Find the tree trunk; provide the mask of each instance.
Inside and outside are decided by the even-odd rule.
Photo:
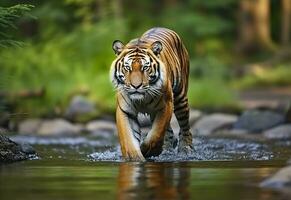
[[[240,19],[240,30],[239,36],[240,48],[244,51],[263,49],[273,50],[274,46],[271,39],[270,30],[270,4],[269,0],[241,0],[240,3],[241,12]]]
[[[291,0],[282,0],[282,25],[281,36],[281,40],[283,45],[286,46],[290,43],[290,38],[291,14]]]
[[[122,0],[113,0],[112,3],[113,3],[113,7],[114,15],[116,20],[120,20],[123,16],[122,4]]]
[[[96,0],[96,15],[99,19],[101,21],[106,19],[107,17],[107,11],[108,13],[107,9],[106,0]]]

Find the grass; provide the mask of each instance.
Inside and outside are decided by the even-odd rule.
[[[220,80],[210,79],[199,79],[201,80],[190,79],[189,89],[188,94],[190,106],[195,108],[202,109],[210,109],[215,110],[224,108],[225,109],[229,108],[230,109],[238,107],[237,103],[236,98],[232,89],[224,82]]]
[[[268,87],[273,86],[271,87],[278,86],[291,86],[291,63],[285,63],[280,65],[271,67],[272,68],[259,68],[256,70],[251,74],[245,76],[240,79],[233,82],[234,87],[236,88],[243,89],[261,87]]]

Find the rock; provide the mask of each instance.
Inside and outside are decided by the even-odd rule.
[[[248,131],[243,129],[233,129],[226,131],[231,135],[243,135],[248,134]]]
[[[263,133],[263,134],[266,138],[273,139],[290,139],[291,137],[291,124],[284,124],[286,125],[281,125],[268,130]]]
[[[37,133],[37,132],[41,125],[42,121],[41,119],[27,119],[21,122],[20,123],[18,127],[18,132],[22,134],[33,134]]]
[[[285,119],[284,115],[271,111],[270,111],[248,110],[250,111],[245,111],[239,118],[237,122],[233,125],[234,129],[243,129],[249,131],[247,132],[255,133],[259,133],[265,130],[269,129],[273,127],[281,124],[284,123]]]
[[[81,96],[77,96],[73,97],[65,113],[65,117],[71,120],[79,122],[84,122],[89,120],[96,116],[98,114],[94,104],[86,99],[85,97]]]
[[[0,127],[0,134],[6,134],[10,132],[5,128],[1,127]]]
[[[202,112],[198,110],[191,109],[189,113],[189,123],[191,127],[197,120],[198,120],[203,116]]]
[[[95,120],[88,123],[87,123],[86,127],[86,131],[96,136],[108,137],[115,136],[117,135],[117,131],[116,124],[113,122],[105,120]]]
[[[4,112],[1,110],[0,111],[1,111],[0,120],[0,126],[3,127],[8,127],[11,116],[8,114],[10,113]]]
[[[76,134],[81,132],[84,130],[82,126],[78,125],[75,125],[63,119],[55,119],[51,120],[44,120],[37,131],[38,134],[43,135],[55,135],[72,134]]]
[[[36,152],[33,147],[26,143],[19,143],[20,147],[21,147],[21,151],[27,154],[35,154]]]
[[[80,125],[76,125],[69,122],[63,119],[52,119],[47,120],[35,119],[27,119],[19,124],[18,128],[18,132],[24,134],[30,134],[51,135],[55,135],[70,134],[74,134],[82,132],[85,129]]]
[[[28,159],[32,153],[32,152],[35,153],[31,146],[29,150],[28,150],[27,146],[25,147],[18,144],[14,142],[7,137],[3,135],[0,135],[0,164],[3,163],[5,163],[17,161]]]
[[[205,116],[198,120],[192,127],[192,133],[198,135],[208,135],[216,131],[223,129],[230,128],[237,120],[237,116],[228,114],[224,114],[216,113],[217,114],[213,114],[206,116]]]
[[[189,123],[190,127],[199,119],[202,117],[202,112],[198,110],[191,109],[189,113]],[[175,134],[178,134],[180,130],[180,127],[177,120],[175,115],[173,113],[171,120],[171,126]]]
[[[281,169],[276,173],[272,176],[263,181],[260,185],[262,187],[272,188],[277,189],[290,188],[291,190],[291,166],[288,166]]]

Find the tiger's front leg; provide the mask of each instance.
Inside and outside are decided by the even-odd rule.
[[[123,110],[121,108],[119,104],[117,107],[116,114],[116,118],[118,133],[121,149],[123,158],[127,160],[138,161],[144,161],[145,159],[141,152],[139,144],[139,136],[140,132],[139,127],[137,121],[129,117],[127,113]]]
[[[171,102],[167,102],[163,108],[157,112],[154,118],[152,128],[144,140],[141,146],[141,151],[144,157],[158,156],[162,151],[163,149],[163,143],[165,134],[170,122],[173,110],[173,106]]]

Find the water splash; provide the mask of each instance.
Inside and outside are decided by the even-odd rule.
[[[119,149],[114,149],[110,150],[107,150],[103,152],[95,152],[91,154],[88,155],[89,160],[94,161],[122,161],[122,158],[121,153]]]
[[[172,151],[165,151],[160,155],[156,157],[152,157],[148,158],[149,161],[160,162],[167,162],[190,161],[197,161],[201,160],[205,161],[224,160],[269,160],[274,157],[273,153],[267,145],[259,143],[252,142],[240,141],[232,139],[196,138],[193,143],[194,149],[193,153],[187,155],[183,154],[179,154],[176,149]],[[95,152],[87,156],[92,161],[122,161],[121,151],[117,149],[112,149],[101,152]]]
[[[193,145],[194,149],[193,153],[186,155],[177,153],[177,149],[170,151],[164,151],[160,156],[148,158],[148,161],[159,162],[170,162],[193,161],[212,161],[217,160],[224,161],[235,160],[239,161],[246,160],[268,160],[273,159],[277,154],[273,152],[270,144],[236,139],[222,138],[197,137],[193,141]],[[77,160],[80,159],[84,159],[88,161],[110,161],[119,162],[123,161],[118,143],[118,142],[111,139],[101,139],[84,136],[71,137],[65,136],[60,137],[26,136],[15,136],[11,138],[16,142],[27,143],[34,146],[41,146],[41,151],[46,153],[41,155],[41,157],[48,157],[54,154],[54,158],[58,156],[62,156],[62,159],[68,158]]]

